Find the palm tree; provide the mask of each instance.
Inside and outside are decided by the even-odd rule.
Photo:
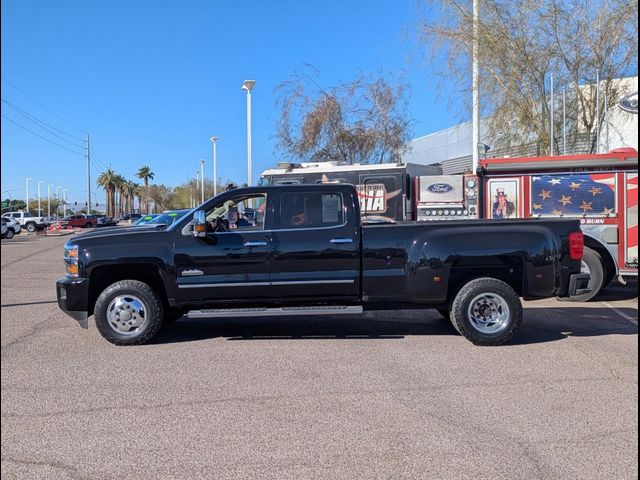
[[[126,199],[126,213],[133,214],[133,207],[135,192],[136,185],[132,180],[127,180],[124,184],[124,188],[123,192]]]
[[[101,173],[98,177],[96,181],[97,185],[103,187],[106,193],[107,199],[107,216],[113,216],[115,208],[115,182],[118,176],[113,170],[109,168],[105,171]]]
[[[145,213],[148,213],[148,188],[149,180],[153,180],[155,174],[151,170],[149,166],[145,165],[141,166],[136,174],[137,177],[143,180],[144,184],[144,190],[145,204],[144,209]]]
[[[117,199],[116,206],[117,204],[117,214],[119,215],[123,213],[122,206],[122,201],[123,185],[126,180],[121,174],[117,174],[114,180],[114,184],[117,195],[116,197]]]
[[[138,209],[138,213],[142,213],[142,189],[141,185],[137,183],[133,183],[134,187],[132,195],[132,209],[134,204],[133,201],[134,201],[133,196],[137,197],[139,206]]]

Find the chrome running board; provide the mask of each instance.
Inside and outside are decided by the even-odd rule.
[[[186,315],[190,319],[205,318],[255,317],[286,316],[317,315],[336,315],[359,314],[363,313],[363,306],[314,306],[312,307],[291,307],[269,308],[235,308],[217,309],[195,310],[189,311]]]

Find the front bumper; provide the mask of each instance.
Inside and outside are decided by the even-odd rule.
[[[56,291],[59,308],[72,318],[76,320],[82,328],[88,328],[88,279],[78,278],[69,278],[65,277],[56,282]]]
[[[570,297],[584,294],[589,292],[592,290],[588,286],[590,278],[590,275],[586,273],[570,274],[568,296]]]

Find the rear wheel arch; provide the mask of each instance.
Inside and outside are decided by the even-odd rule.
[[[451,266],[449,277],[447,300],[450,304],[462,287],[471,281],[480,278],[493,278],[501,281],[509,285],[519,296],[523,296],[524,288],[524,263],[521,257],[513,255],[499,255],[492,257],[469,257],[456,260]]]
[[[617,274],[617,267],[614,258],[610,252],[602,242],[589,235],[584,235],[584,243],[585,247],[590,248],[600,255],[602,261],[604,273],[604,280],[603,287],[607,285]]]

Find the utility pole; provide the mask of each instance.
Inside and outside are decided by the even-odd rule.
[[[478,65],[479,23],[479,0],[473,0],[473,38],[472,61],[472,144],[472,173],[475,174],[479,164],[479,153],[478,148],[480,131],[479,94],[479,69]]]
[[[91,212],[91,192],[90,185],[91,187],[90,174],[90,141],[89,134],[87,134],[86,142],[87,146],[86,156],[87,158],[87,209],[86,213],[88,216]]]

